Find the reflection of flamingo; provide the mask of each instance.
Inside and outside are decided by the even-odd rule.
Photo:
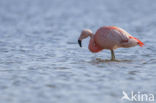
[[[121,100],[126,99],[130,101],[130,99],[125,91],[121,92],[123,93],[123,98],[122,96]]]
[[[83,30],[78,40],[78,42],[81,48],[82,44],[81,46],[81,41],[89,36],[91,38],[90,41],[89,45],[88,47],[91,52],[95,53],[100,51],[104,49],[108,49],[111,50],[111,58],[112,56],[111,60],[115,60],[114,50],[113,52],[113,50],[121,47],[126,48],[132,47],[138,45],[142,47],[144,44],[138,39],[130,35],[129,33],[122,29],[114,26],[105,26],[100,28],[96,31],[95,35],[93,34],[91,30],[87,29]]]

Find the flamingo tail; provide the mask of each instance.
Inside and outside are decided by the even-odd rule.
[[[145,44],[138,39],[132,36],[129,37],[138,41],[138,45],[141,47],[145,46],[143,45]]]

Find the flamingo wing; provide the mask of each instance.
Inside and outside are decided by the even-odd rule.
[[[128,42],[129,38],[129,36],[132,36],[130,34],[121,28],[113,26],[110,28],[120,33],[117,34],[120,36],[120,37],[122,41],[120,42]]]
[[[135,41],[139,46],[143,47],[142,46],[145,44],[138,39],[132,36],[126,31],[121,28],[113,26],[114,27],[110,27],[113,29],[119,32],[120,32],[119,35],[122,41],[120,41],[126,43],[127,41],[127,44],[132,44],[130,45],[135,44]],[[128,47],[129,47],[129,46],[128,45]]]

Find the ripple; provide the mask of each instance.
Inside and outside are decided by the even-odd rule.
[[[140,71],[134,71],[136,70],[132,71],[130,71],[127,73],[131,75],[135,75]]]
[[[96,1],[92,0],[66,0],[68,1],[60,0],[36,0],[15,0],[11,1],[5,0],[0,0],[0,76],[0,102],[5,103],[27,103],[25,102],[34,103],[98,103],[102,102],[111,103],[120,103],[120,101],[122,90],[133,90],[135,93],[144,89],[151,92],[156,91],[156,86],[155,82],[156,78],[156,58],[155,38],[156,36],[155,21],[156,15],[153,10],[156,10],[156,0],[99,0]],[[80,50],[77,40],[82,29],[87,28],[91,29],[95,33],[97,29],[104,25],[115,25],[124,29],[137,38],[138,38],[146,44],[143,48],[135,47],[126,49],[116,49],[117,57],[115,61],[109,60],[111,53],[106,51],[94,54],[89,52],[88,47],[89,38],[83,41],[83,48]],[[104,59],[101,57],[106,57],[109,59]],[[139,14],[135,12],[139,10]]]

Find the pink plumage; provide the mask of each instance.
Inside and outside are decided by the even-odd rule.
[[[89,45],[88,47],[91,52],[95,53],[100,51],[104,49],[108,49],[111,50],[112,58],[113,61],[115,58],[114,51],[112,50],[119,48],[124,47],[122,48],[127,48],[132,47],[138,45],[142,47],[144,44],[138,39],[130,35],[129,33],[122,29],[114,26],[106,26],[99,28],[96,32],[94,35],[91,30],[87,29],[83,30],[78,40],[78,41],[81,47],[81,41],[89,36],[90,36],[90,40]]]

